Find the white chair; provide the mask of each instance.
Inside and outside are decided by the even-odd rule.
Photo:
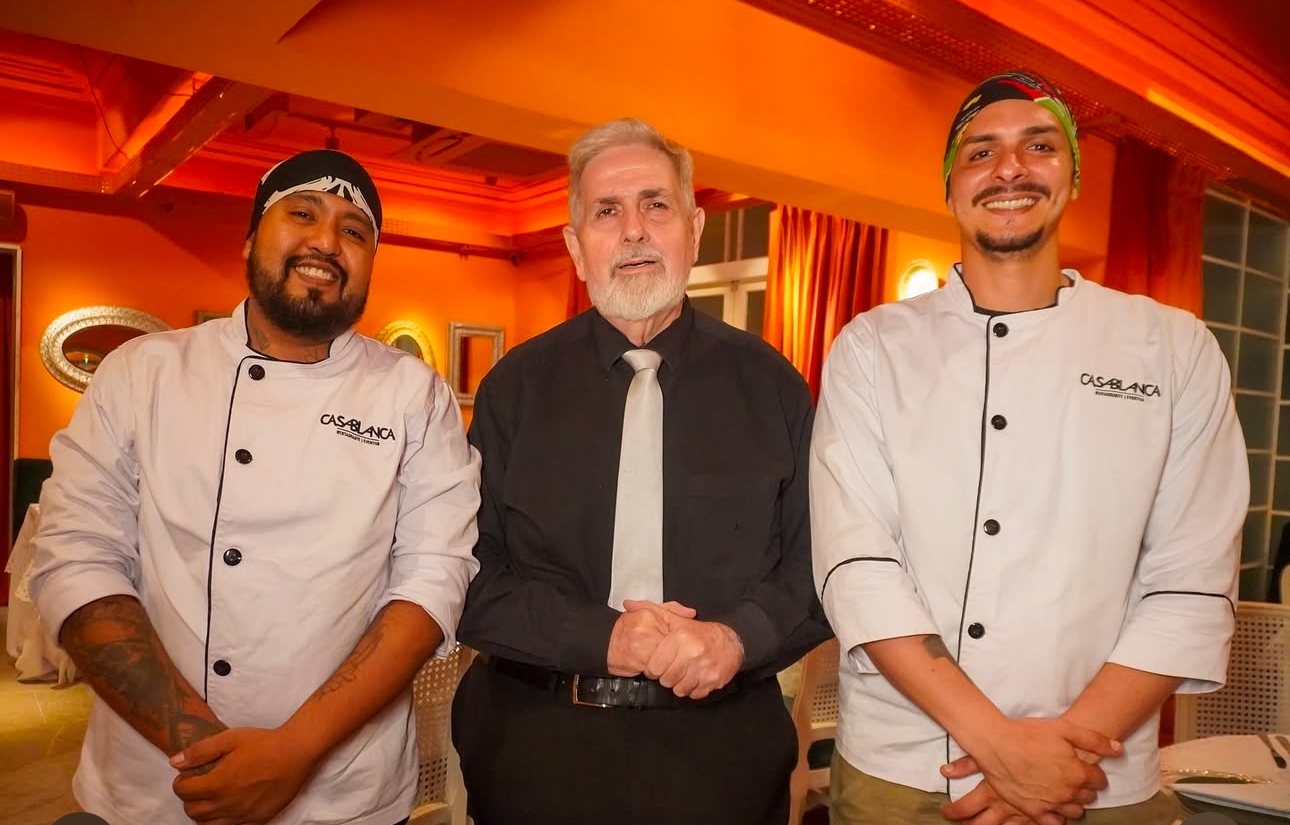
[[[1290,606],[1258,602],[1238,602],[1236,614],[1236,630],[1233,638],[1226,683],[1221,690],[1206,694],[1178,695],[1176,699],[1175,722],[1175,741],[1180,741],[1219,735],[1251,734],[1290,730]]]
[[[828,766],[812,769],[808,762],[808,752],[812,743],[835,738],[839,708],[838,691],[839,644],[836,639],[831,639],[807,654],[803,661],[800,686],[794,699],[792,714],[798,737],[798,760],[790,778],[790,810],[789,825],[800,825],[810,797],[823,791],[826,798],[830,780],[830,770]]]
[[[446,658],[429,660],[418,673],[413,682],[413,697],[419,756],[418,785],[416,806],[410,818],[409,825],[463,825],[467,822],[464,785],[456,752],[452,746],[450,729],[452,700],[459,681],[473,658],[473,652],[459,646]]]

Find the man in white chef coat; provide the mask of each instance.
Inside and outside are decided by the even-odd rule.
[[[1058,264],[1057,228],[1063,211],[1078,190],[1078,147],[1073,119],[1057,91],[1039,77],[1016,72],[990,78],[971,92],[952,128],[944,163],[947,203],[961,227],[962,255],[942,289],[915,299],[881,306],[856,318],[835,341],[826,364],[811,450],[811,508],[816,586],[841,646],[841,720],[832,777],[833,823],[968,821],[980,825],[1033,822],[1055,825],[1086,813],[1089,823],[1171,823],[1174,802],[1158,791],[1158,710],[1170,693],[1214,691],[1224,680],[1237,592],[1238,538],[1248,504],[1247,464],[1224,355],[1202,322],[1185,312],[1105,288]]]
[[[73,788],[80,805],[115,825],[178,822],[389,825],[405,820],[412,808],[417,770],[408,684],[427,657],[450,652],[474,560],[479,469],[477,453],[468,445],[453,392],[426,363],[353,332],[364,306],[381,226],[380,198],[366,170],[345,154],[324,150],[299,154],[270,169],[258,187],[245,249],[250,296],[228,319],[131,340],[105,358],[66,427],[50,443],[54,474],[45,486],[31,587],[40,613],[97,694]]]

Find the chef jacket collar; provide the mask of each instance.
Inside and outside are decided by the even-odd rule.
[[[952,302],[954,310],[988,317],[1009,316],[1022,316],[1036,314],[1058,309],[1071,301],[1077,294],[1084,279],[1076,269],[1062,269],[1061,272],[1071,282],[1058,288],[1054,303],[1044,307],[1020,312],[1001,312],[987,310],[983,311],[977,307],[970,291],[963,280],[961,263],[954,263],[947,274],[944,290]]]
[[[246,317],[248,306],[248,299],[244,299],[231,314],[231,322],[225,330],[225,340],[230,343],[240,357],[248,356],[283,363],[288,363],[301,368],[325,368],[338,362],[351,349],[350,345],[356,334],[353,328],[347,329],[330,342],[327,359],[313,363],[282,361],[255,351],[250,345]]]

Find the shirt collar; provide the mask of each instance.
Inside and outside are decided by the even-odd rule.
[[[681,313],[675,320],[642,347],[660,353],[663,364],[661,369],[676,370],[682,365],[694,322],[694,310],[687,296],[682,302]],[[624,353],[638,348],[594,308],[589,310],[592,338],[596,349],[597,361],[607,375]]]

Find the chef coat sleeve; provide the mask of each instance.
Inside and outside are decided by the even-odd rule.
[[[139,556],[138,552],[139,466],[134,454],[132,394],[129,355],[134,349],[128,345],[105,356],[75,408],[68,426],[54,435],[49,448],[54,471],[42,488],[39,521],[29,586],[38,612],[53,638],[57,640],[63,623],[72,612],[89,603],[112,595],[138,596]]]
[[[1178,692],[1193,693],[1215,690],[1223,685],[1234,624],[1234,606],[1238,588],[1239,539],[1249,502],[1249,480],[1245,443],[1233,405],[1229,367],[1213,335],[1197,320],[1189,318],[1177,355],[1170,445],[1142,542],[1129,612],[1109,662],[1145,671],[1184,678]]]
[[[379,606],[398,599],[418,605],[432,617],[443,632],[444,640],[434,654],[439,657],[447,656],[455,646],[457,630],[468,584],[479,567],[471,552],[477,538],[476,515],[478,509],[480,463],[478,453],[467,442],[460,409],[448,384],[438,374],[431,376],[428,404],[408,412],[407,441],[399,474],[399,504],[394,534],[390,582]]]
[[[883,639],[939,632],[909,573],[900,538],[900,518],[895,483],[889,464],[874,387],[874,336],[864,316],[853,321],[834,342],[825,364],[810,453],[810,502],[814,578],[826,614],[850,662],[862,673],[878,672],[860,645]]]

